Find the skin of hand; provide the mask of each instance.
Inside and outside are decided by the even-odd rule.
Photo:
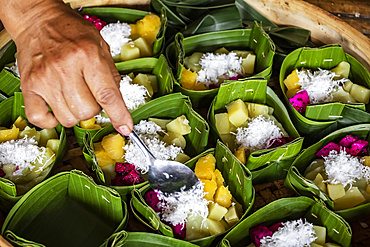
[[[133,122],[130,114],[122,98],[119,88],[120,76],[115,66],[108,46],[92,23],[85,20],[76,12],[59,0],[5,0],[0,2],[0,16],[5,28],[16,44],[18,64],[21,78],[21,87],[24,98],[27,119],[32,123],[42,128],[53,128],[59,123],[66,127],[72,127],[82,120],[90,119],[104,109],[117,131],[124,135],[128,135],[133,130]],[[48,104],[53,111],[49,111]]]

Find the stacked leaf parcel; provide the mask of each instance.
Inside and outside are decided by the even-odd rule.
[[[158,158],[183,162],[200,153],[204,150],[207,145],[209,130],[208,123],[197,113],[192,108],[188,98],[178,93],[160,97],[149,102],[132,113],[133,118],[136,130],[142,138],[152,153]],[[124,200],[127,200],[132,190],[148,184],[145,180],[145,175],[148,170],[144,156],[136,145],[129,140],[126,140],[116,132],[111,124],[110,126],[100,130],[92,138],[87,131],[84,138],[85,145],[84,148],[84,155],[87,161],[96,173],[99,183],[107,185],[113,188],[119,192]],[[132,172],[139,175],[135,182],[120,179],[120,174],[125,175],[127,167],[132,168],[132,165],[137,170]],[[118,137],[112,138],[114,133]],[[140,175],[144,176],[140,179]]]

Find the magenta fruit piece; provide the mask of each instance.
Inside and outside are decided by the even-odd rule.
[[[356,156],[357,155],[365,148],[368,146],[368,142],[364,140],[358,140],[352,144],[349,151],[349,154]]]
[[[267,148],[273,148],[281,146],[293,140],[295,138],[287,137],[281,137],[277,138],[270,140],[268,145]]]
[[[125,184],[124,180],[123,182],[124,175],[120,173],[117,173],[115,177],[111,180],[111,184],[114,186],[124,186]]]
[[[350,147],[352,144],[358,140],[358,138],[352,135],[348,135],[344,137],[339,143],[339,145],[346,147]]]
[[[316,153],[316,156],[321,157],[327,157],[332,150],[336,150],[338,154],[340,152],[341,146],[338,145],[338,144],[331,142],[326,145],[320,150]]]
[[[280,222],[278,223],[277,223],[273,225],[270,227],[269,228],[270,231],[275,232],[279,229],[280,226],[282,226],[282,223]]]
[[[366,147],[362,149],[358,155],[363,156],[368,156],[369,154],[367,148]]]
[[[126,175],[133,170],[136,170],[135,165],[128,163],[123,163],[117,162],[115,165],[115,171],[118,173],[123,173],[123,175]]]
[[[296,95],[289,99],[289,101],[292,105],[299,113],[304,114],[307,106],[310,102],[308,94],[306,90],[302,90],[304,91],[299,91]]]
[[[167,224],[172,228],[174,235],[174,237],[178,239],[185,239],[186,235],[186,225],[185,223],[174,225],[170,223],[171,224]]]
[[[273,232],[268,228],[262,224],[261,224],[254,227],[250,228],[249,233],[250,231],[250,236],[252,240],[252,242],[257,246],[255,247],[259,247],[261,243],[260,242],[261,239],[266,236],[272,236],[273,234]]]
[[[162,204],[158,197],[158,195],[155,191],[151,190],[144,195],[144,198],[147,204],[156,212],[161,212],[163,208],[161,204]]]
[[[127,175],[122,178],[124,179],[122,179],[125,184],[126,185],[130,186],[142,183],[143,182],[144,182],[143,178],[142,178],[140,173],[135,169],[135,170],[130,171]]]
[[[0,177],[4,177],[6,175],[4,171],[2,171],[4,170],[0,168]]]

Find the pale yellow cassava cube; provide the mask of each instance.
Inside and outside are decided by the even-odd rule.
[[[232,198],[233,205],[235,206],[238,217],[241,218],[244,212],[243,210],[243,206],[234,198]]]
[[[229,224],[224,220],[226,219],[221,219],[220,222],[225,228],[225,231],[229,229],[230,228]]]
[[[129,42],[121,47],[121,60],[124,61],[132,60],[138,58],[140,58],[140,50],[138,47],[137,48],[133,42]]]
[[[101,144],[108,156],[112,159],[118,162],[122,162],[123,160],[124,151],[123,147],[125,146],[125,139],[120,134],[116,133],[111,133],[110,135],[104,136],[101,142]]]
[[[181,135],[186,135],[190,133],[191,133],[191,128],[189,124],[189,122],[185,115],[181,115],[172,121],[167,124],[166,127],[167,131],[177,133]]]
[[[254,69],[256,60],[256,55],[252,54],[248,54],[246,58],[242,59],[242,66],[244,70],[244,73],[248,75],[252,75],[254,73]]]
[[[166,127],[167,124],[173,120],[171,119],[166,119],[152,118],[148,118],[148,121],[152,121],[158,125],[164,130],[167,130]]]
[[[16,140],[18,138],[19,132],[19,130],[14,124],[11,129],[8,129],[0,130],[0,143],[12,140]]]
[[[111,185],[111,180],[116,176],[115,167],[115,163],[110,163],[112,164],[109,164],[105,166],[101,167],[102,171],[103,171],[105,180],[105,184]]]
[[[323,245],[318,244],[314,242],[310,244],[310,247],[323,247]]]
[[[225,232],[225,228],[221,222],[213,220],[209,218],[207,218],[206,223],[208,227],[209,232],[211,236],[219,234]]]
[[[323,182],[324,180],[323,176],[319,173],[316,176],[316,177],[313,181],[315,185],[319,187],[319,189],[323,191],[325,193],[327,193],[327,187],[325,183]]]
[[[56,156],[55,154],[50,148],[46,147],[43,155],[39,156],[41,158],[36,159],[35,162],[30,163],[35,167],[31,170],[31,171],[37,174],[41,173],[42,171],[52,164],[55,160]]]
[[[218,54],[229,54],[230,52],[224,47],[218,49],[213,53]]]
[[[149,57],[153,55],[152,48],[152,46],[148,44],[146,40],[141,37],[140,37],[133,41],[136,47],[138,47],[140,50],[140,57]]]
[[[195,52],[190,56],[185,57],[184,62],[185,67],[189,69],[194,72],[197,72],[201,70],[201,65],[199,63],[200,60],[203,55],[203,53],[199,52]]]
[[[346,81],[343,87],[344,91],[349,92],[350,92],[351,89],[353,84],[349,79],[348,81]]]
[[[183,153],[180,153],[176,156],[175,161],[181,162],[179,163],[184,163],[190,159],[191,158],[187,155]]]
[[[370,167],[370,156],[364,156],[363,159],[363,165],[368,166]]]
[[[299,79],[298,77],[297,70],[293,70],[291,74],[287,76],[287,77],[284,81],[284,83],[288,90],[290,90],[292,89],[301,87],[302,86],[298,84]]]
[[[186,141],[184,137],[181,134],[168,131],[163,138],[162,141],[168,144],[169,145],[174,145],[183,149],[185,149],[186,145]]]
[[[248,110],[245,104],[241,99],[236,99],[238,100],[233,101],[226,105],[226,108],[228,112],[229,120],[234,126],[238,127],[242,125],[247,121],[249,116],[248,111]]]
[[[87,120],[81,121],[80,122],[80,127],[84,129],[93,129],[96,121],[96,118],[94,117],[92,118]]]
[[[203,218],[203,217],[197,214],[191,214],[187,216],[186,229],[186,235],[185,240],[189,241],[192,240],[201,238],[206,237],[210,235],[209,232],[206,222]]]
[[[246,162],[246,155],[245,148],[243,147],[241,148],[239,148],[234,154],[235,157],[243,164],[247,163]]]
[[[232,203],[231,201],[232,197],[231,193],[228,188],[222,185],[223,186],[218,187],[215,194],[214,198],[216,203],[217,203],[222,206],[226,208],[228,208],[230,207]]]
[[[344,87],[339,87],[336,91],[332,93],[333,101],[337,102],[348,103],[357,103],[357,102],[353,96],[348,92],[347,92],[342,88]]]
[[[229,225],[231,227],[237,223],[240,219],[238,215],[238,213],[235,206],[236,205],[229,207],[228,211],[225,215],[225,217],[224,215],[225,220]]]
[[[147,74],[149,80],[153,89],[154,94],[155,93],[158,92],[159,89],[157,88],[159,87],[158,84],[157,76],[155,75]]]
[[[349,77],[350,68],[350,64],[348,62],[342,61],[342,62],[337,65],[337,66],[332,69],[331,68],[331,72],[335,72],[336,76],[337,75],[339,76],[334,78],[334,79],[338,79],[347,78]]]
[[[326,241],[326,228],[322,226],[314,225],[313,228],[315,232],[315,237],[317,237],[314,242],[317,244],[322,245],[324,245]]]
[[[268,114],[269,116],[271,111],[273,114],[274,109],[266,105],[259,104],[255,103],[245,103],[247,106],[250,119],[251,118],[258,117],[256,116],[262,115],[266,117],[268,117]],[[272,109],[269,109],[270,108]]]
[[[20,131],[23,131],[26,126],[28,126],[28,123],[26,119],[22,116],[18,116],[18,117],[14,123],[14,125],[18,128],[19,128]]]
[[[233,50],[232,52],[236,53],[238,57],[245,58],[250,54],[254,54],[253,53],[252,51],[240,50]]]
[[[345,190],[342,184],[327,184],[327,189],[329,197],[333,200],[335,200],[344,196],[345,194]]]
[[[55,154],[57,154],[59,149],[60,144],[60,140],[58,139],[49,139],[47,142],[46,147],[50,148]]]
[[[218,221],[220,221],[225,215],[228,211],[228,209],[216,203],[210,203],[208,206],[209,211],[208,218]]]
[[[352,188],[347,191],[346,190],[345,196],[342,197],[334,201],[334,209],[337,210],[341,210],[350,208],[354,207],[358,205],[366,200],[358,188],[353,186]]]
[[[141,85],[145,87],[148,91],[150,97],[152,97],[154,93],[153,88],[149,79],[147,75],[145,74],[140,73],[133,79],[132,83],[135,84]]]
[[[35,127],[32,128],[28,126],[26,126],[24,130],[19,132],[18,137],[18,139],[21,139],[26,137],[27,135],[27,138],[32,138],[37,142],[39,143],[41,135],[42,134],[38,131],[37,131]]]
[[[234,151],[236,146],[235,140],[235,138],[236,140],[235,135],[231,134],[222,134],[221,136],[220,134],[222,142],[232,151]]]
[[[369,102],[370,94],[370,90],[367,88],[363,86],[357,84],[353,84],[350,91],[351,96],[356,100],[361,103],[368,104]]]
[[[215,114],[215,118],[216,128],[220,135],[225,134],[229,134],[230,132],[230,127],[228,113],[218,113],[220,114]]]
[[[40,146],[46,146],[47,143],[49,139],[58,139],[58,134],[54,128],[52,129],[41,129],[43,130],[39,131],[40,135],[40,138],[38,144]]]

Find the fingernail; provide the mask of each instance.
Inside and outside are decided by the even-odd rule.
[[[129,135],[131,132],[131,130],[129,129],[127,125],[123,125],[119,127],[118,128],[118,133],[119,131],[122,135],[126,136],[130,136]]]

